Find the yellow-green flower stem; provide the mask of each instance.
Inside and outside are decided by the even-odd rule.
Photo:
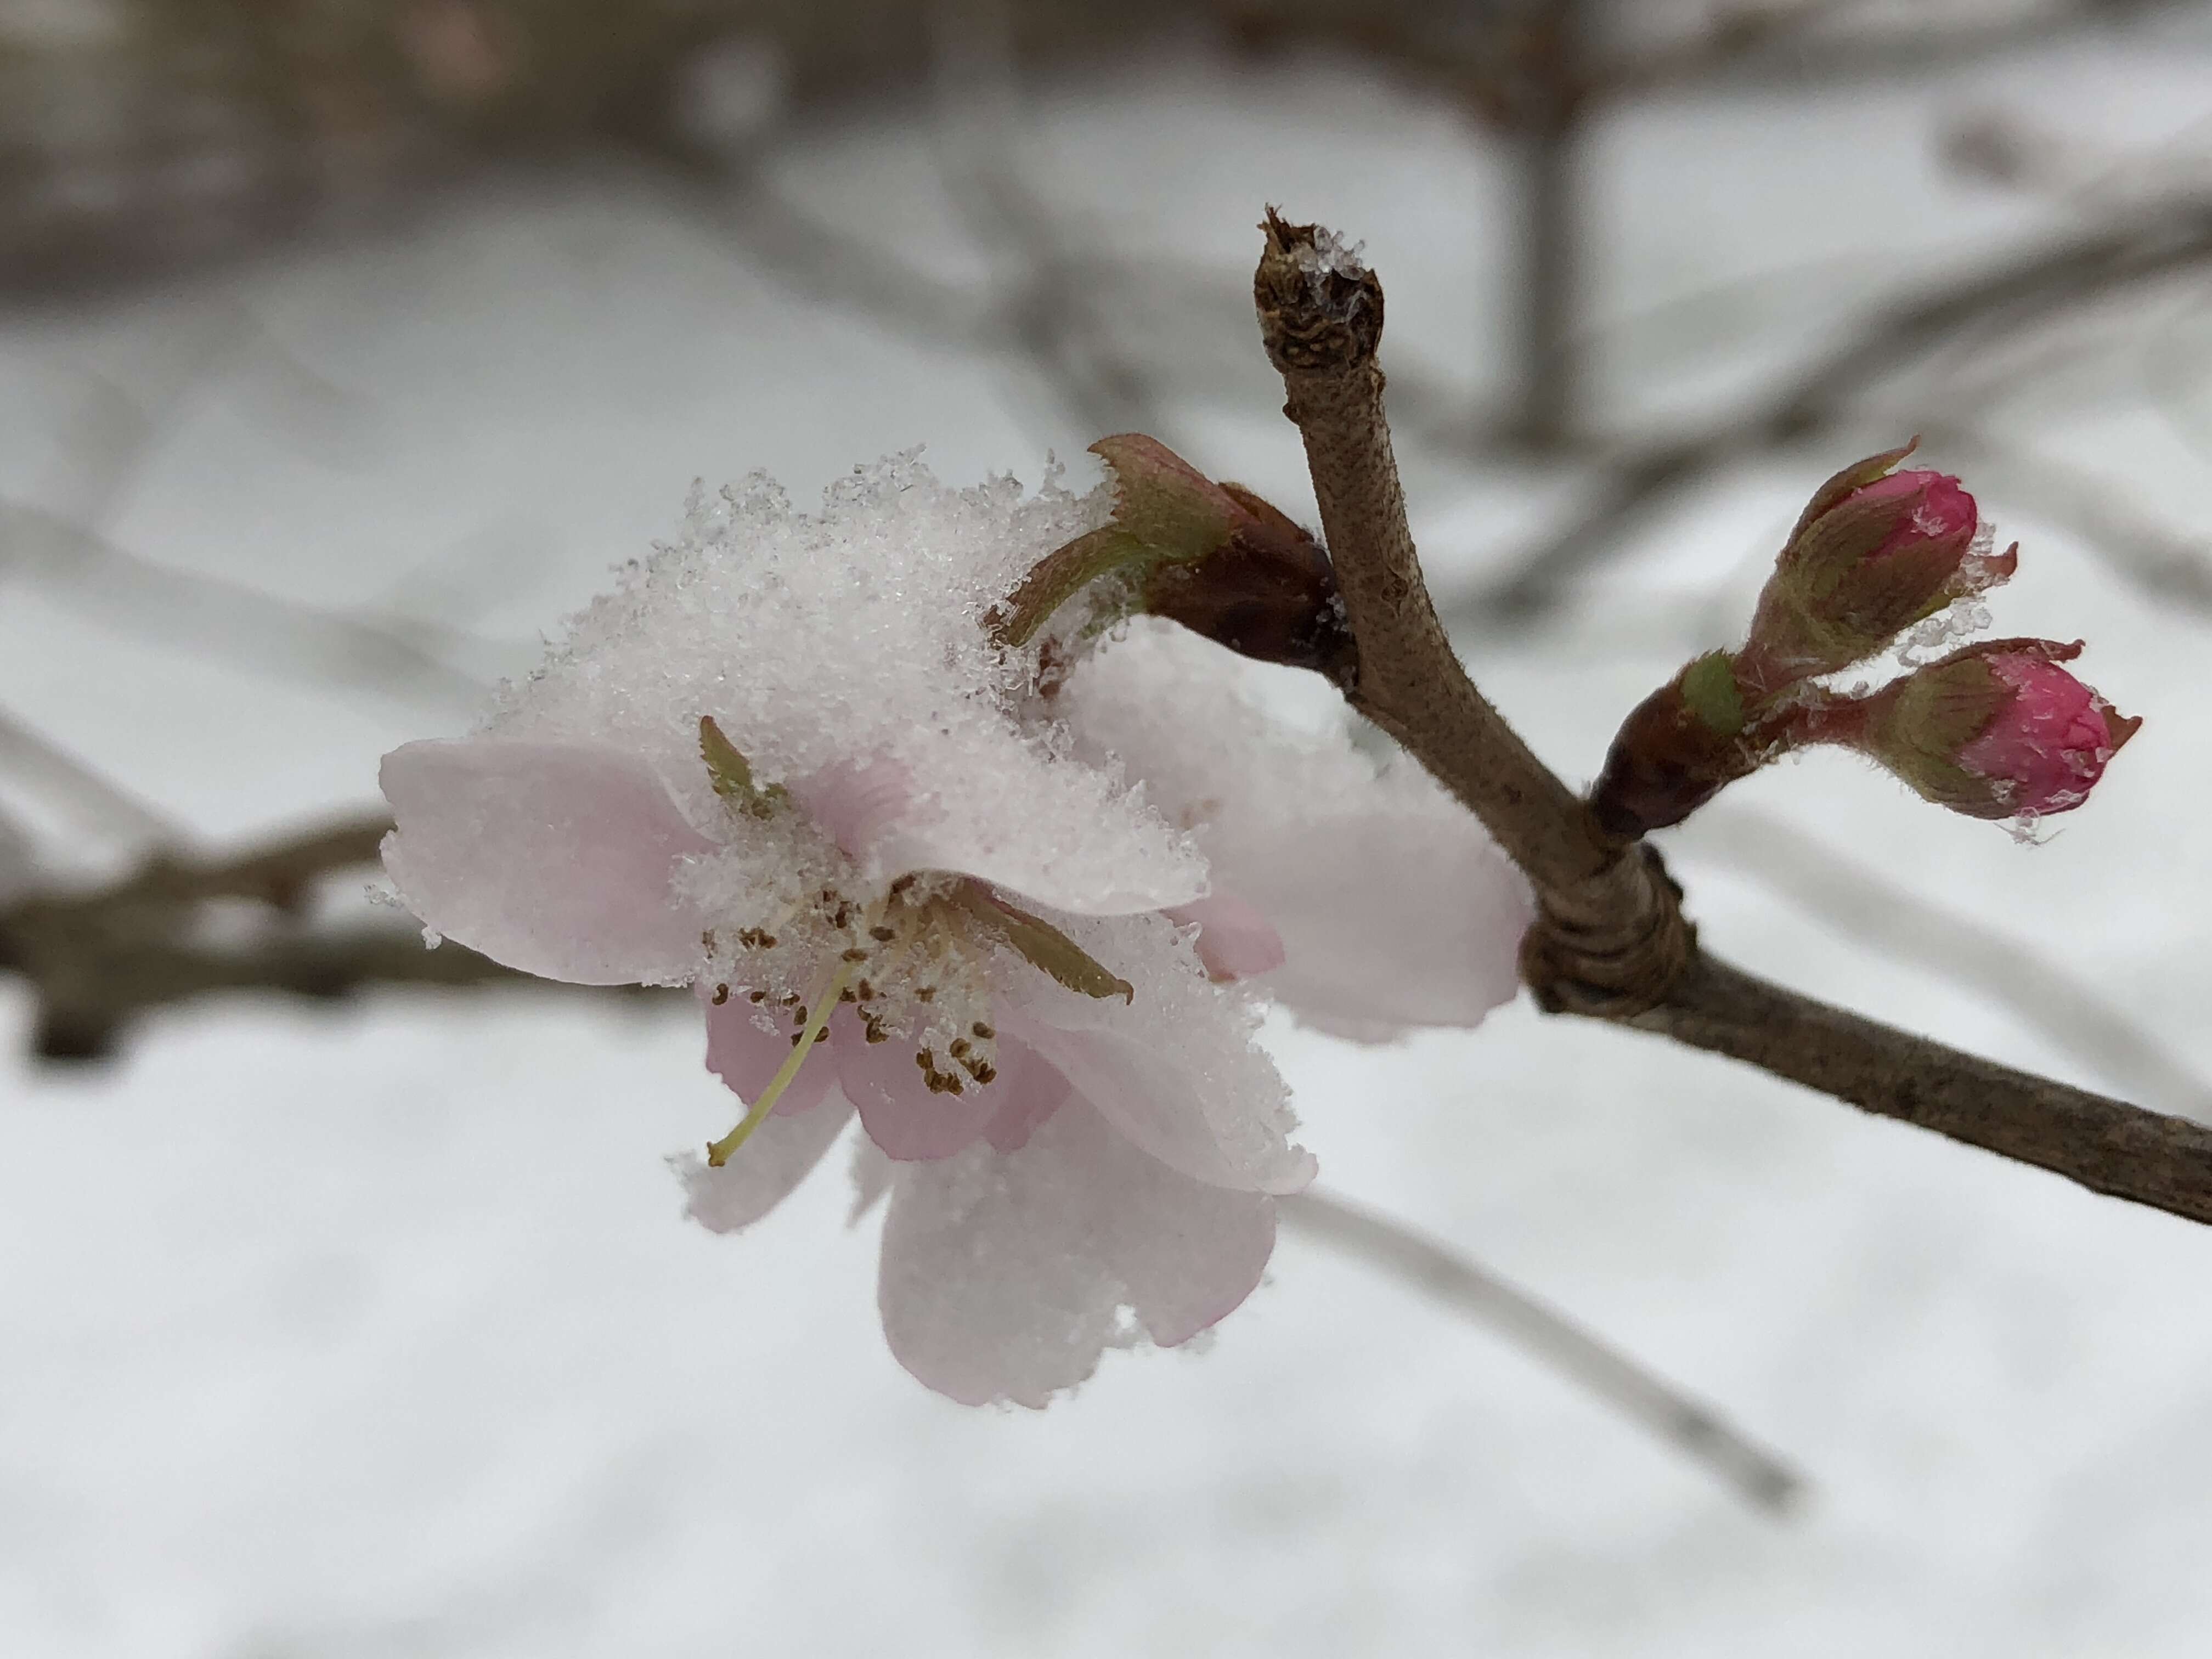
[[[708,1164],[720,1168],[765,1120],[794,1079],[839,1005],[840,994],[857,972],[860,963],[839,960],[833,970],[811,994],[807,1004],[809,1018],[791,1054],[731,1133],[708,1146]]]

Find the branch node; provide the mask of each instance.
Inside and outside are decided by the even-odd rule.
[[[1521,971],[1540,1006],[1550,1013],[1568,1012],[1617,1021],[1630,1019],[1665,1004],[1687,972],[1696,951],[1696,930],[1681,911],[1681,887],[1669,876],[1656,849],[1639,843],[1577,890],[1539,893],[1537,917],[1522,942]]]

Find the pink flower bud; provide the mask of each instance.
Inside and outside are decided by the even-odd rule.
[[[1846,468],[1818,490],[1786,544],[1758,605],[1749,642],[1737,663],[1747,685],[1769,695],[1804,678],[1841,669],[1887,647],[1901,632],[1957,599],[2006,580],[2016,565],[2016,548],[1992,556],[1975,501],[1956,477],[1928,470],[1889,471],[1912,448],[1911,445]]]
[[[1969,774],[1989,781],[2009,799],[2013,814],[2033,817],[2069,810],[2082,803],[2112,757],[2142,724],[2140,719],[2121,716],[2094,690],[2056,663],[2036,654],[2015,652],[1992,654],[1984,658],[1991,677],[2014,692],[1978,737],[1959,750],[1959,763]]]
[[[2082,646],[2014,638],[1970,646],[1905,677],[1863,704],[1867,717],[1853,741],[1931,801],[1972,817],[2031,819],[2074,809],[2084,802],[2111,759],[2140,726],[2141,720],[2123,715],[2061,665],[2080,654]]]

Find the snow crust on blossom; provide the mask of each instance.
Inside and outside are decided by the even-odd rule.
[[[1470,1026],[1518,993],[1517,945],[1533,912],[1526,882],[1475,820],[1422,770],[1402,760],[1382,766],[1354,748],[1344,726],[1303,732],[1261,707],[1256,694],[1274,670],[1248,664],[1176,627],[1150,618],[1136,620],[1073,671],[1056,702],[1084,744],[1115,756],[1197,839],[1213,872],[1215,894],[1255,908],[1280,934],[1285,961],[1256,982],[1305,1022],[1341,1035],[1377,1039],[1417,1025]]]
[[[1034,662],[993,646],[981,619],[1045,552],[1106,521],[1111,501],[1103,489],[1078,497],[1051,479],[1032,495],[1006,477],[963,491],[945,487],[910,454],[860,469],[828,490],[822,512],[801,513],[765,474],[712,495],[695,489],[680,535],[623,570],[618,590],[586,607],[539,672],[506,690],[483,734],[501,738],[609,744],[647,760],[695,826],[720,826],[727,817],[699,759],[699,719],[711,716],[763,781],[794,788],[872,768],[911,791],[901,813],[878,817],[881,833],[845,848],[871,881],[919,867],[957,869],[1071,911],[1113,913],[1183,902],[1204,890],[1203,867],[1184,840],[1109,773],[1058,763],[1052,727],[1021,728],[1007,714],[1033,689]],[[688,890],[703,907],[734,915],[761,903],[759,848],[702,860]]]

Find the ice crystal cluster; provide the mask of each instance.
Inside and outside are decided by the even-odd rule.
[[[465,739],[410,744],[386,757],[382,780],[398,824],[385,855],[398,893],[430,929],[525,970],[574,982],[691,984],[706,1013],[708,1067],[746,1104],[733,1129],[678,1165],[693,1217],[719,1231],[743,1228],[791,1190],[857,1115],[886,1204],[879,1299],[892,1352],[923,1381],[958,1400],[1036,1404],[1090,1374],[1106,1346],[1182,1342],[1234,1309],[1256,1284],[1273,1246],[1273,1200],[1311,1179],[1279,1077],[1254,1039],[1261,996],[1273,988],[1308,1018],[1368,1036],[1418,1024],[1472,1024],[1510,994],[1526,896],[1486,836],[1421,778],[1376,772],[1343,738],[1289,735],[1244,698],[1225,652],[1147,623],[1112,639],[1048,631],[1019,651],[994,636],[992,611],[1046,555],[1107,522],[1111,494],[994,483],[950,489],[909,455],[854,472],[808,514],[764,477],[691,502],[684,529],[574,619],[565,641]]]

